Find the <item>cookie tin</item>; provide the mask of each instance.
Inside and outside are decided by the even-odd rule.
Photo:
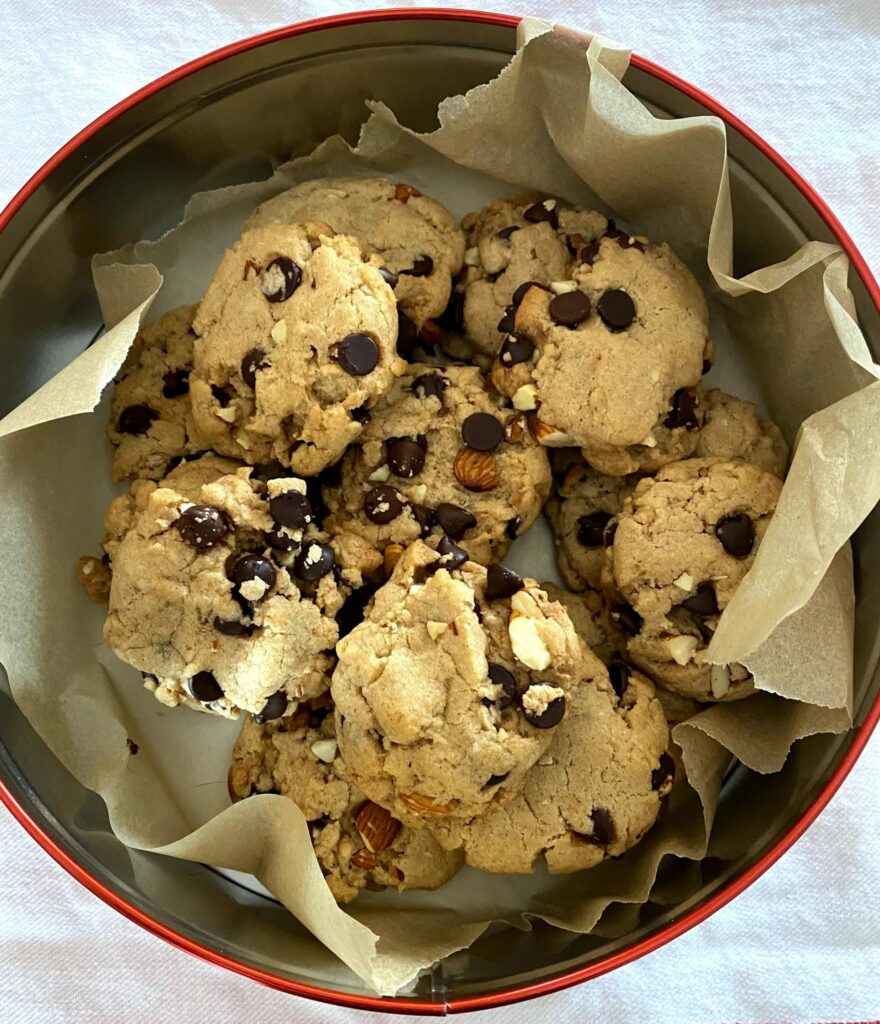
[[[291,26],[238,42],[194,61],[156,80],[101,116],[49,159],[0,214],[0,323],[16,327],[1,332],[0,413],[5,414],[88,345],[102,325],[90,278],[90,256],[135,238],[156,236],[179,220],[185,201],[194,191],[268,176],[273,161],[308,150],[337,130],[354,140],[367,97],[383,100],[414,128],[431,128],[438,100],[493,78],[514,52],[517,17],[473,11],[419,9],[357,12]],[[539,923],[531,933],[495,926],[469,949],[445,959],[395,998],[377,998],[279,906],[210,869],[127,849],[111,834],[102,800],[81,787],[48,752],[0,684],[0,797],[20,823],[51,856],[97,896],[159,937],[209,962],[289,993],[357,1008],[400,1013],[440,1014],[488,1008],[546,994],[590,979],[643,956],[699,923],[751,884],[803,834],[847,776],[880,717],[880,687],[875,640],[880,612],[880,577],[858,570],[880,559],[880,513],[874,512],[854,537],[857,588],[855,729],[842,736],[818,736],[798,745],[781,773],[767,780],[740,769],[726,782],[718,814],[751,829],[750,851],[735,863],[709,863],[679,880],[682,897],[673,907],[646,905],[623,938],[571,935]],[[745,230],[736,232],[735,263],[739,273],[776,261],[807,239],[835,242],[848,254],[857,313],[875,358],[880,357],[880,290],[857,249],[821,198],[765,141],[708,95],[649,61],[635,55],[623,81],[652,110],[674,116],[712,113],[726,122],[734,204]],[[319,70],[321,102],[303,103],[314,91]],[[749,813],[772,797],[772,814]],[[44,288],[46,266],[52,267],[52,288]]]

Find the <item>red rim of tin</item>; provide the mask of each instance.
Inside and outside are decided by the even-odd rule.
[[[340,993],[296,981],[247,965],[185,937],[143,912],[89,873],[34,821],[1,780],[0,799],[30,836],[73,877],[114,909],[155,935],[197,957],[274,988],[312,999],[359,1009],[435,1015],[491,1008],[555,992],[601,975],[633,961],[657,949],[703,921],[752,884],[796,842],[820,814],[852,769],[880,718],[880,694],[874,700],[861,726],[854,731],[848,751],[808,809],[766,853],[709,899],[649,937],[620,952],[543,982],[518,986],[486,995],[452,1000],[444,1003]],[[327,28],[378,21],[410,19],[452,20],[515,28],[521,19],[515,16],[468,10],[426,8],[422,9],[389,9],[349,13],[295,24],[244,39],[204,55],[164,75],[121,101],[84,128],[56,153],[27,182],[0,213],[2,231],[27,199],[55,168],[116,117],[172,83],[224,59],[265,44]],[[880,288],[858,249],[826,203],[798,173],[762,138],[705,92],[650,61],[633,54],[630,64],[692,98],[748,140],[795,185],[824,221],[847,256],[879,312]]]

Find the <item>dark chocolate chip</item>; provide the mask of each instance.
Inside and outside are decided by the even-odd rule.
[[[303,528],[313,521],[313,511],[307,496],[295,490],[290,490],[272,497],[269,502],[269,512],[277,524],[293,529],[299,529]]]
[[[535,346],[527,336],[521,333],[510,333],[505,339],[500,350],[500,361],[505,366],[516,365],[528,361],[533,355]]]
[[[260,283],[261,290],[268,301],[275,303],[285,301],[294,293],[301,283],[302,279],[302,270],[293,260],[285,256],[281,256],[274,259],[269,263],[261,274]]]
[[[455,540],[459,540],[468,530],[476,526],[477,522],[476,517],[466,509],[453,504],[444,502],[439,504],[436,509],[436,518],[444,532]]]
[[[529,290],[533,287],[537,287],[543,290],[547,290],[546,286],[536,281],[526,281],[517,287],[512,296],[511,303],[516,310],[521,304]]]
[[[664,421],[664,425],[669,429],[684,428],[691,430],[699,429],[701,425],[697,416],[698,398],[695,387],[678,389],[673,396],[671,409]]]
[[[294,574],[298,579],[311,582],[319,580],[328,574],[333,568],[335,564],[335,555],[333,549],[328,545],[315,541],[307,541],[295,558],[293,568]]]
[[[541,713],[536,713],[525,706],[524,699],[530,688],[525,690],[520,699],[520,703],[523,715],[530,724],[537,728],[543,729],[555,727],[563,719],[566,709],[566,701],[564,696],[557,697],[549,702]]]
[[[593,241],[582,247],[578,255],[580,263],[592,266],[596,257],[599,254],[600,248],[598,241]]]
[[[606,528],[613,517],[609,513],[602,511],[596,511],[579,517],[578,521],[577,540],[583,546],[589,548],[599,547],[606,544],[605,535]]]
[[[288,698],[285,691],[279,690],[268,698],[266,703],[260,712],[254,715],[254,721],[258,724],[263,724],[268,721],[278,719],[282,717],[287,709],[288,703]]]
[[[221,634],[232,637],[237,637],[250,634],[250,627],[239,620],[234,619],[230,620],[225,620],[218,617],[214,618],[213,625]]]
[[[229,387],[224,387],[217,385],[211,385],[211,391],[213,396],[217,402],[222,408],[226,408],[230,403],[236,394],[233,389]]]
[[[615,240],[621,248],[625,249],[630,248],[634,248],[641,252],[645,252],[645,245],[633,236],[614,227],[612,222],[608,222],[612,225],[606,232],[606,236]]]
[[[188,393],[189,389],[189,369],[177,369],[179,370],[170,371],[163,376],[163,396],[169,399],[180,397]]]
[[[254,348],[245,355],[242,360],[240,369],[242,378],[245,384],[251,389],[255,389],[256,377],[256,371],[268,368],[271,365],[266,358],[266,353],[262,350],[258,348]]]
[[[643,621],[640,615],[629,604],[620,604],[613,607],[611,611],[611,617],[624,631],[634,636],[638,634],[642,627]]]
[[[501,693],[497,700],[488,703],[495,703],[501,710],[513,704],[516,698],[517,690],[516,679],[508,669],[501,664],[489,662],[488,667],[489,681],[501,687]]]
[[[437,553],[441,556],[440,563],[440,567],[451,571],[458,568],[468,560],[468,555],[466,551],[455,543],[449,536],[444,535],[439,541],[437,545]]]
[[[411,514],[418,524],[420,528],[420,534],[422,538],[426,537],[429,533],[436,519],[434,511],[426,506],[416,503],[409,503],[409,509]]]
[[[433,259],[427,255],[421,255],[416,257],[411,268],[399,271],[401,275],[407,275],[415,277],[423,277],[428,276],[432,273],[434,266]]]
[[[189,682],[189,688],[192,695],[195,699],[203,703],[207,703],[223,698],[223,691],[211,671],[201,671],[192,677]]]
[[[465,293],[455,288],[451,291],[448,303],[444,311],[437,319],[438,325],[445,330],[460,333],[464,332],[464,315]]]
[[[395,489],[388,484],[379,484],[368,491],[364,499],[363,506],[365,514],[370,521],[378,525],[387,524],[400,515],[404,509],[404,505]]]
[[[487,600],[493,600],[511,597],[524,587],[524,580],[512,570],[502,565],[493,564],[488,567],[485,595]]]
[[[715,529],[716,535],[727,553],[738,558],[744,558],[751,553],[754,543],[754,528],[751,518],[745,513],[736,513],[722,518],[717,523]]]
[[[604,324],[613,332],[623,331],[630,325],[635,318],[636,312],[634,303],[629,294],[621,289],[608,289],[599,299],[597,305],[597,311]]]
[[[154,421],[159,418],[159,412],[144,404],[136,404],[124,408],[119,417],[117,428],[119,433],[137,436],[147,433]]]
[[[660,756],[658,768],[652,770],[651,779],[652,789],[657,791],[675,778],[675,763],[669,752],[665,752]]]
[[[609,811],[605,808],[597,806],[593,808],[590,816],[592,823],[592,828],[591,841],[597,845],[606,846],[614,841],[616,833],[612,819]]]
[[[208,550],[224,540],[230,529],[228,521],[222,511],[207,505],[197,504],[184,509],[174,524],[184,541],[201,552]]]
[[[370,373],[377,366],[379,359],[379,351],[377,343],[371,336],[361,333],[352,333],[345,337],[333,347],[332,353],[344,371],[353,376],[363,376]]]
[[[264,536],[268,545],[274,550],[284,552],[288,552],[292,550],[297,546],[299,542],[282,531],[280,527],[276,525],[270,530],[265,532]]]
[[[508,242],[512,234],[521,229],[517,225],[512,225],[502,229],[496,233],[497,237]]]
[[[265,589],[259,600],[266,596],[276,580],[276,569],[269,560],[258,555],[246,553],[234,559],[227,571],[230,581],[234,584],[233,591],[237,596],[251,603],[257,603],[241,594],[241,586],[246,583],[258,580],[265,584]]]
[[[518,530],[522,523],[522,518],[518,515],[509,520],[506,526],[506,535],[513,541],[518,535]]]
[[[426,373],[418,376],[412,381],[411,390],[415,396],[420,398],[435,397],[439,398],[442,403],[443,394],[450,384],[449,379],[438,373]]]
[[[397,347],[399,353],[405,355],[410,352],[416,346],[418,339],[418,329],[413,321],[404,313],[398,309],[398,324]]]
[[[528,222],[533,223],[548,222],[554,230],[558,227],[558,217],[555,200],[547,199],[548,200],[539,201],[526,208],[523,212],[523,216]]]
[[[397,476],[408,479],[413,478],[421,472],[425,463],[425,450],[422,445],[408,437],[390,438],[386,443],[387,463],[392,472]]]
[[[461,435],[465,445],[478,451],[487,452],[494,451],[504,439],[504,429],[502,423],[493,415],[483,412],[476,412],[468,416],[464,421],[461,428]]]
[[[718,614],[719,610],[715,590],[713,584],[707,580],[699,584],[694,594],[681,602],[681,607],[701,617],[708,617]]]
[[[379,272],[385,282],[393,289],[395,288],[398,282],[398,275],[387,267],[379,267]]]
[[[492,774],[482,788],[485,789],[498,785],[507,779],[510,773],[508,772],[501,774]]]
[[[515,325],[515,308],[512,304],[506,307],[505,312],[497,326],[497,331],[506,334],[513,332]]]
[[[626,690],[631,676],[631,669],[629,665],[619,657],[613,657],[608,666],[608,672],[610,681],[613,689],[618,698],[621,698]]]
[[[591,308],[590,300],[580,289],[554,296],[549,305],[549,314],[556,324],[573,328],[585,321],[589,315]]]

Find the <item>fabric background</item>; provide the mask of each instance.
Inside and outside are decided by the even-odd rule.
[[[880,741],[876,737],[837,796],[799,844],[743,895],[699,927],[641,961],[573,990],[497,1012],[496,1020],[550,1024],[600,1019],[606,1024],[697,1024],[701,1022],[864,1021],[880,1016]],[[875,0],[617,0],[506,0],[504,8],[604,33],[698,85],[746,121],[789,160],[830,204],[876,271],[880,268],[880,2]],[[143,932],[81,888],[30,840],[4,809],[0,811],[0,1022],[15,1024],[124,1020],[132,1024],[190,1021],[226,1023],[278,1019],[336,1022],[371,1016],[286,997],[191,958]],[[132,91],[186,61],[236,39],[291,22],[382,4],[217,0],[7,0],[0,8],[0,208],[51,154],[81,127]],[[496,5],[470,0],[473,7],[494,9]]]

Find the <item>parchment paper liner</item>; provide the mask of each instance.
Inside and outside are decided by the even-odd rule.
[[[723,125],[711,117],[658,121],[619,83],[630,55],[609,43],[529,20],[520,27],[520,51],[494,82],[440,104],[438,131],[420,136],[400,126],[387,108],[375,104],[356,151],[338,137],[279,169],[270,180],[193,196],[181,225],[156,242],[141,242],[94,260],[95,281],[109,332],[0,424],[0,472],[5,500],[0,515],[10,557],[0,604],[5,628],[0,650],[14,698],[49,747],[81,783],[104,797],[114,833],[132,847],[252,873],[361,978],[381,994],[393,994],[434,961],[473,942],[494,919],[526,928],[531,915],[573,931],[625,932],[636,920],[623,906],[647,900],[662,855],[702,858],[731,753],[757,772],[778,771],[794,741],[819,732],[841,732],[851,724],[853,588],[848,538],[880,496],[880,466],[876,454],[880,386],[846,286],[847,261],[836,247],[811,241],[783,262],[736,280],[731,276],[733,231]],[[145,316],[199,298],[221,253],[254,205],[297,181],[323,175],[377,173],[407,180],[444,202],[457,216],[516,189],[531,188],[596,205],[653,237],[670,241],[706,285],[714,279],[713,330],[722,352],[722,370],[709,379],[741,395],[760,398],[792,442],[801,423],[797,450],[779,508],[752,570],[723,617],[709,651],[718,662],[744,661],[764,692],[744,702],[713,707],[674,729],[689,781],[676,789],[667,817],[631,854],[575,876],[490,877],[467,869],[438,893],[367,896],[343,912],[324,886],[301,813],[284,797],[258,796],[229,808],[224,776],[237,725],[158,705],[130,671],[99,645],[103,613],[82,599],[70,568],[78,555],[97,548],[103,512],[112,494],[103,430],[107,403],[98,404]],[[546,532],[537,527],[513,550],[513,562],[546,579],[553,575]],[[655,890],[659,904],[676,900],[677,892]],[[125,738],[135,738],[140,752],[131,756]]]

